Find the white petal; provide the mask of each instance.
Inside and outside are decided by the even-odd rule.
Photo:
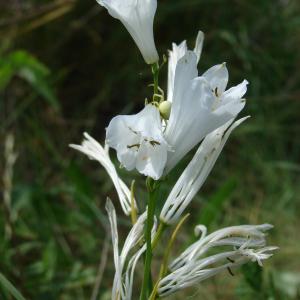
[[[235,86],[224,92],[222,101],[224,102],[222,103],[227,103],[233,99],[240,99],[246,94],[247,90],[247,85],[249,84],[247,80],[244,80],[243,82],[236,86]]]
[[[232,100],[225,104],[220,106],[213,112],[215,116],[218,116],[220,122],[225,122],[229,119],[233,118],[238,115],[238,114],[244,107],[246,103],[247,102],[243,99],[230,99]]]
[[[138,154],[136,167],[139,172],[156,180],[157,180],[162,176],[167,159],[167,154],[168,148],[166,143],[158,145],[154,144],[153,145],[144,143],[141,146]]]
[[[190,84],[185,93],[182,97],[183,101],[182,105],[177,105],[174,102],[172,107],[174,118],[169,120],[166,132],[166,137],[167,141],[174,150],[173,152],[168,155],[168,160],[165,173],[168,173],[178,162],[188,152],[203,139],[206,135],[235,117],[240,110],[245,106],[244,101],[229,103],[223,107],[223,106],[216,110],[212,109],[215,97],[206,81],[202,76],[190,81]]]
[[[198,63],[201,57],[203,47],[204,37],[204,33],[201,31],[199,31],[196,39],[196,43],[195,46],[194,51],[197,57],[197,61]]]
[[[150,64],[157,62],[159,58],[155,45],[154,41],[153,30],[153,23],[155,14],[157,7],[157,0],[96,0],[100,5],[104,6],[113,17],[119,19],[123,24],[131,35],[141,52],[146,62]]]
[[[167,132],[174,131],[173,127],[180,115],[181,111],[186,105],[184,95],[189,86],[191,80],[195,78],[198,74],[197,67],[197,57],[193,51],[188,51],[178,62],[176,66],[174,87],[173,102],[170,116],[167,129]]]
[[[215,163],[229,136],[233,129],[243,122],[247,118],[244,118],[234,122],[231,126],[232,120],[227,123],[206,136],[193,158],[180,177],[172,190],[165,203],[161,212],[160,217],[162,221],[168,224],[172,224],[178,220],[187,206],[202,186]]]
[[[173,98],[175,72],[178,61],[186,54],[187,50],[187,46],[186,41],[183,41],[180,45],[176,45],[174,42],[172,45],[172,51],[169,51],[168,70],[168,101],[172,102]]]
[[[124,182],[120,179],[114,166],[111,160],[110,161],[109,152],[106,144],[105,149],[94,139],[86,133],[83,134],[85,138],[81,145],[69,145],[74,149],[78,150],[86,155],[91,159],[98,161],[105,169],[112,180],[118,194],[121,205],[123,210],[126,215],[129,215],[131,210],[131,199],[130,192],[128,188]]]
[[[128,170],[133,170],[135,167],[135,161],[137,154],[138,149],[138,145],[140,142],[140,134],[135,130],[132,127],[134,124],[135,117],[133,116],[120,115],[113,118],[109,124],[106,130],[106,141],[109,146],[117,151],[117,155],[119,160],[124,167]]]
[[[222,95],[226,88],[228,81],[228,77],[229,77],[227,68],[225,63],[217,65],[216,65],[207,70],[202,76],[208,81],[211,87],[212,91],[219,95]]]
[[[278,248],[271,246],[265,247],[264,233],[259,231],[268,228],[265,224],[256,226],[250,225],[235,226],[219,230],[203,238],[189,246],[168,268],[172,271],[160,281],[158,291],[159,295],[164,297],[184,288],[197,284],[223,271],[240,266],[250,261],[255,262],[262,266],[262,261],[274,255],[271,252]],[[238,234],[239,231],[245,234],[247,231],[250,236],[246,238],[243,236],[241,237],[222,239],[225,234]],[[239,248],[234,248],[231,251],[224,251],[224,246],[228,246],[232,249],[232,246],[239,245],[243,242],[245,243]],[[256,232],[261,236],[261,240],[252,240],[252,232]],[[208,256],[203,254],[207,254],[208,250],[216,254]],[[218,236],[219,240],[213,242],[211,241]],[[253,246],[256,248],[248,248]],[[215,247],[213,250],[209,249]],[[223,246],[220,248],[216,247]]]
[[[181,44],[177,45],[174,42],[172,45],[172,49],[169,53],[168,68],[168,95],[167,100],[171,102],[173,101],[174,82],[175,78],[175,72],[178,61],[186,54],[188,50],[186,41],[183,41]],[[204,36],[203,32],[199,30],[196,40],[195,47],[193,51],[196,55],[197,59],[197,63],[199,62],[201,55],[203,46]]]
[[[116,298],[121,292],[122,294],[122,269],[119,255],[118,242],[118,236],[117,225],[116,212],[114,207],[113,204],[109,198],[107,198],[106,204],[106,208],[110,222],[112,239],[114,257],[115,271],[115,275],[112,293],[113,298]]]
[[[168,147],[163,134],[159,110],[154,105],[148,104],[142,111],[135,115],[125,116],[118,116],[112,119],[107,129],[107,143],[117,151],[117,156],[122,165],[128,170],[131,170],[135,168],[141,173],[147,176],[157,179],[162,175],[166,162]]]

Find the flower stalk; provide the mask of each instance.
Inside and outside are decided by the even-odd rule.
[[[152,178],[148,177],[146,181],[147,188],[148,192],[148,198],[147,219],[145,229],[146,250],[146,254],[144,266],[144,275],[141,293],[140,300],[146,300],[148,296],[149,283],[151,279],[151,273],[152,251],[152,245],[151,232],[153,225],[154,221],[155,209],[158,191],[158,186],[159,186],[158,182],[155,182]]]
[[[172,248],[177,236],[180,229],[184,223],[188,218],[190,215],[191,214],[186,214],[179,222],[173,232],[169,241],[166,249],[164,255],[159,274],[159,278],[154,287],[150,297],[149,300],[153,300],[157,299],[157,295],[159,283],[162,278],[166,275],[168,267],[168,263]]]
[[[151,68],[153,76],[153,101],[157,101],[156,100],[159,90],[159,84],[158,86],[159,80],[159,75],[160,67],[158,62],[152,64]]]

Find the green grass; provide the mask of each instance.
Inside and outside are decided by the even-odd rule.
[[[114,114],[137,112],[151,92],[146,86],[151,82],[151,74],[125,29],[93,1],[27,1],[7,1],[0,13],[0,106],[1,126],[0,133],[1,175],[5,171],[4,142],[9,132],[15,136],[15,151],[19,155],[15,164],[10,206],[0,203],[0,299],[58,300],[91,299],[108,231],[108,223],[104,208],[105,198],[109,195],[117,204],[117,196],[104,171],[95,163],[68,148],[69,143],[80,142],[83,131],[87,131],[99,140],[103,140],[107,124]],[[232,135],[206,183],[189,208],[193,213],[188,223],[181,232],[174,256],[191,240],[194,226],[203,221],[210,230],[233,224],[270,222],[276,226],[269,234],[269,242],[281,248],[262,270],[252,266],[236,271],[234,278],[227,273],[170,298],[175,299],[299,299],[300,273],[300,244],[299,239],[300,213],[300,72],[300,3],[296,0],[285,1],[257,0],[173,0],[159,2],[155,31],[159,52],[166,53],[173,41],[179,42],[186,38],[192,46],[199,28],[206,33],[206,39],[200,66],[201,72],[212,65],[226,61],[230,72],[230,86],[247,78],[250,82],[247,107],[243,115],[251,114],[251,118]],[[100,286],[98,299],[108,299],[114,272],[112,251],[110,247],[105,262],[105,272]],[[171,175],[162,193],[162,202],[183,168],[183,163]],[[120,236],[125,237],[130,225],[118,206]],[[143,180],[138,180],[138,195],[141,200],[145,188]],[[123,169],[120,174],[129,182],[136,174],[127,174]],[[160,80],[161,87],[166,88],[166,68]],[[11,236],[4,230],[11,227]],[[142,268],[138,268],[138,275],[142,276]]]

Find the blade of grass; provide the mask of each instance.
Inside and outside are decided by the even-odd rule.
[[[0,275],[0,283],[3,287],[5,289],[10,292],[13,297],[18,300],[26,300],[22,295],[13,285],[1,272]]]

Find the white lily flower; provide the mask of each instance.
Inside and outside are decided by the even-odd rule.
[[[172,106],[169,120],[166,127],[165,136],[168,143],[174,151],[169,154],[165,172],[168,173],[182,158],[189,151],[203,139],[206,135],[235,117],[243,108],[246,102],[242,98],[246,91],[247,81],[225,92],[224,93],[228,79],[228,72],[225,64],[216,66],[210,69],[198,78],[197,63],[198,59],[196,54],[192,51],[186,51],[185,55],[178,60],[176,67],[174,78],[174,89],[171,88],[172,99],[167,99],[172,102]]]
[[[156,12],[157,6],[157,0],[96,0],[100,5],[106,8],[111,16],[121,21],[131,35],[142,54],[144,59],[147,64],[152,64],[158,61],[159,59],[154,40],[153,27],[154,17]]]
[[[243,97],[246,92],[248,82],[244,81],[237,86],[225,91],[228,80],[228,72],[225,64],[218,65],[213,67],[199,77],[197,67],[202,51],[204,36],[199,30],[194,51],[187,50],[186,40],[179,45],[173,44],[173,50],[170,51],[168,76],[168,99],[159,104],[159,110],[149,104],[139,114],[128,116],[117,116],[112,120],[107,129],[107,141],[111,148],[116,149],[119,160],[128,171],[136,168],[139,172],[156,180],[165,175],[195,146],[207,135],[230,120],[234,119],[243,108],[245,104]],[[167,120],[161,120],[160,113]]]
[[[129,189],[125,183],[120,179],[114,166],[109,156],[109,149],[107,144],[104,148],[94,139],[86,133],[84,133],[84,139],[81,145],[70,144],[70,147],[79,151],[87,155],[90,159],[98,161],[105,169],[110,177],[114,185],[118,195],[122,209],[126,215],[129,215],[131,211],[131,193]],[[137,211],[137,206],[135,202],[135,208]]]
[[[113,148],[117,151],[117,156],[122,165],[128,170],[133,170],[135,167],[139,172],[156,180],[160,178],[164,170],[167,159],[168,146],[163,135],[159,111],[155,106],[148,104],[142,111],[135,115],[122,115],[114,117],[107,128],[106,136],[106,140],[109,146]]]
[[[273,225],[267,224],[263,224],[259,225],[244,225],[234,226],[223,228],[212,233],[206,236],[207,228],[203,225],[199,225],[195,227],[195,232],[196,236],[199,236],[199,240],[194,243],[190,246],[176,259],[171,263],[171,269],[173,270],[177,269],[190,262],[199,259],[205,254],[213,247],[224,246],[241,247],[247,245],[247,248],[252,247],[264,247],[266,243],[265,238],[265,232],[273,228]]]
[[[115,274],[113,286],[112,291],[112,299],[128,300],[132,300],[132,293],[134,273],[137,263],[142,254],[146,251],[146,245],[143,240],[144,234],[144,228],[145,222],[147,218],[147,212],[141,215],[133,226],[128,235],[126,239],[123,247],[121,253],[119,253],[118,236],[116,214],[115,209],[110,199],[107,199],[106,206],[106,210],[107,210],[111,227],[112,240],[114,256],[115,270]],[[156,218],[154,221],[154,225],[152,229],[152,240],[154,236],[156,231],[157,225]],[[129,259],[130,253],[132,253],[130,258]],[[143,245],[140,247],[141,243]]]
[[[174,82],[175,76],[175,72],[178,61],[188,52],[188,49],[186,40],[185,40],[178,45],[172,42],[172,49],[169,53],[168,66],[168,91],[167,100],[172,103],[173,98]],[[202,52],[204,37],[204,33],[201,31],[199,31],[197,36],[196,41],[195,47],[193,51],[196,55],[197,59],[197,63],[199,62]]]
[[[272,256],[272,251],[279,248],[271,246],[265,247],[266,241],[264,232],[274,227],[268,224],[256,225],[246,225],[229,227],[217,231],[207,236],[205,226],[201,225],[199,229],[202,233],[200,239],[189,247],[176,259],[169,266],[171,273],[169,274],[160,281],[158,291],[160,296],[164,297],[184,288],[194,285],[227,269],[231,273],[231,269],[235,268],[248,262],[256,262],[262,267],[262,261]],[[208,256],[206,255],[209,250],[216,249],[221,246],[233,247],[233,250],[227,251],[222,250],[222,252]]]
[[[169,195],[161,211],[160,218],[165,224],[172,224],[178,221],[183,212],[203,185],[207,177],[212,169],[224,146],[232,131],[249,117],[245,117],[233,123],[233,120],[231,120],[211,133],[207,135],[199,147],[193,158],[181,175]]]

